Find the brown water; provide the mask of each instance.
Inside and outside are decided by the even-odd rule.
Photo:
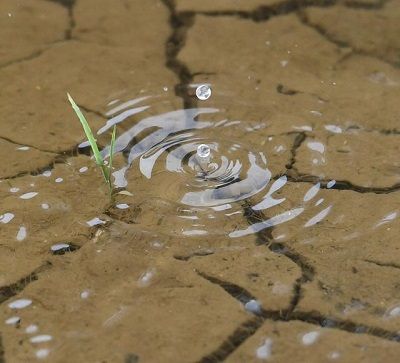
[[[350,1],[208,0],[0,0],[0,294],[0,363],[25,362],[308,362],[398,362],[400,354],[400,249],[398,244],[400,201],[400,0],[366,0]],[[113,201],[85,143],[84,133],[65,96],[69,91],[88,117],[107,158],[112,125],[117,124]],[[196,99],[195,90],[198,84],[209,84],[213,93],[208,100]],[[211,159],[202,164],[195,152],[201,143],[211,147]]]

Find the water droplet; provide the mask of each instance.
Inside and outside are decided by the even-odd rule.
[[[26,151],[30,149],[28,146],[20,146],[22,147],[18,147],[17,150],[24,151]]]
[[[63,178],[59,177],[60,178],[56,178],[55,181],[57,183],[61,183],[63,180]]]
[[[210,86],[206,85],[201,85],[196,88],[196,95],[198,99],[203,100],[207,100],[211,95],[211,90]]]
[[[211,150],[209,146],[204,144],[202,144],[198,146],[197,151],[197,156],[204,159],[209,157],[211,153]]]
[[[51,170],[47,170],[43,172],[42,175],[46,177],[50,177],[52,173],[52,171]]]
[[[81,167],[79,170],[80,173],[83,173],[87,171],[88,169],[88,167],[84,166],[86,167]]]
[[[45,210],[49,209],[49,205],[45,203],[41,204],[42,209],[46,209]]]
[[[10,187],[10,192],[13,193],[15,193],[19,191],[20,189],[16,187],[12,187],[11,189]]]

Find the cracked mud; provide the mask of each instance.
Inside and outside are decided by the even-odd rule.
[[[222,0],[218,1],[170,0],[3,0],[0,5],[0,201],[0,363],[44,361],[55,362],[292,362],[397,362],[400,352],[400,250],[398,246],[400,187],[400,102],[400,0]],[[163,129],[155,114],[168,121],[180,117],[170,111],[197,108],[203,111],[193,117],[197,123],[233,123],[222,129],[205,128],[201,134],[211,140],[221,129],[225,140],[236,140],[265,155],[274,189],[271,205],[263,209],[255,194],[237,203],[239,209],[229,218],[210,218],[207,227],[216,233],[186,235],[179,233],[193,220],[180,218],[184,208],[175,202],[182,193],[177,179],[167,180],[158,169],[148,181],[132,165],[126,176],[128,183],[112,204],[101,176],[85,148],[78,147],[85,137],[67,102],[66,92],[73,94],[95,130],[104,128],[111,116],[119,116],[116,105],[131,101],[128,122],[118,121],[118,133],[131,132],[133,126],[143,121],[155,123],[127,140],[130,148]],[[214,94],[205,102],[198,101],[190,92],[194,84],[210,83]],[[115,156],[115,168],[123,167],[130,154],[125,151]],[[102,147],[110,141],[109,129],[97,137]],[[241,232],[239,238],[229,238],[227,231]],[[302,210],[293,218],[284,213]],[[204,110],[219,109],[216,114]]]

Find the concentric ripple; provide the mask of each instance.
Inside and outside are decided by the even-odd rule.
[[[302,214],[321,188],[319,184],[314,185],[297,200],[287,200],[281,193],[288,182],[287,177],[270,169],[268,150],[272,149],[265,146],[265,140],[272,140],[262,124],[250,127],[248,121],[228,120],[222,111],[216,108],[168,109],[168,102],[161,102],[159,97],[145,97],[134,100],[114,102],[108,114],[112,116],[97,133],[101,134],[111,129],[112,125],[118,124],[118,135],[115,145],[115,153],[121,155],[118,169],[113,173],[116,187],[126,189],[127,193],[122,193],[125,203],[132,207],[119,211],[122,218],[146,228],[175,235],[182,234],[187,236],[206,235],[222,235],[234,238],[253,234],[291,220]],[[331,205],[323,207],[323,198],[312,207],[317,209],[317,213],[306,221],[304,227],[312,226],[326,217],[331,209]],[[199,154],[198,149],[207,149],[206,158]],[[102,152],[104,157],[109,156],[109,147],[105,147]],[[248,217],[250,212],[258,217],[250,222]],[[275,150],[281,150],[283,145],[275,145]]]

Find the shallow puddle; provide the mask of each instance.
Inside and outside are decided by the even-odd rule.
[[[397,362],[400,351],[400,251],[398,245],[400,202],[399,120],[400,74],[400,0],[379,1],[295,2],[265,1],[119,0],[3,0],[0,6],[0,158],[0,363],[7,362],[261,362]],[[104,159],[110,161],[112,129],[117,127],[112,172],[112,196],[93,157],[80,123],[66,99],[69,91],[90,122]]]

